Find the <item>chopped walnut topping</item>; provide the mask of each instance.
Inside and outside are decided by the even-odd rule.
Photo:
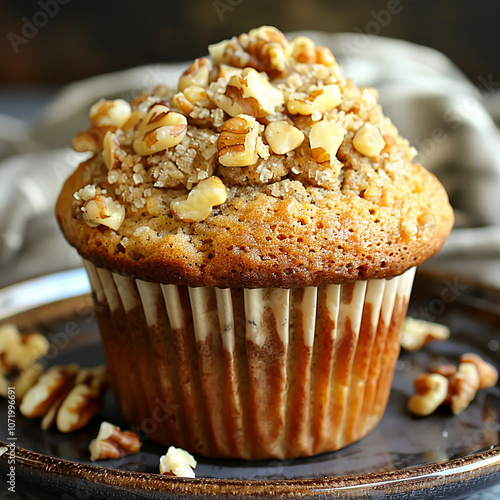
[[[287,109],[292,114],[311,115],[316,112],[320,112],[321,113],[331,111],[341,103],[341,94],[338,85],[332,84],[315,90],[303,99],[290,99],[287,103]]]
[[[336,66],[336,61],[331,51],[328,47],[318,46],[316,49],[316,63],[323,65],[327,67],[332,68]]]
[[[330,50],[326,47],[319,46],[317,47],[311,39],[303,36],[298,36],[291,41],[288,48],[289,55],[298,63],[307,64],[314,64],[323,65],[329,68],[335,66],[336,62],[334,57]]]
[[[107,168],[110,170],[117,167],[121,163],[117,153],[120,148],[120,144],[115,134],[110,131],[108,131],[105,136],[103,142],[103,158]]]
[[[225,122],[221,129],[221,133],[217,142],[219,154],[219,161],[223,166],[238,167],[252,165],[256,162],[258,157],[256,149],[257,138],[259,134],[259,126],[254,117],[242,114]]]
[[[314,42],[309,38],[304,36],[298,36],[291,41],[289,47],[289,51],[291,55],[297,62],[307,64],[313,64],[317,62],[316,50],[316,46]]]
[[[106,134],[110,131],[109,128],[92,128],[79,134],[72,139],[72,146],[75,151],[80,152],[90,152],[97,153],[103,149],[103,141]]]
[[[285,53],[288,43],[287,39],[280,31],[273,27],[263,26],[263,27],[252,30],[247,34],[243,34],[238,37],[209,46],[209,52],[214,64],[225,64],[241,68],[251,67],[259,71],[265,71],[271,78],[282,77],[286,75],[289,69],[289,62]]]
[[[178,93],[173,96],[172,101],[173,106],[181,111],[185,114],[188,115],[194,110],[194,106],[186,97],[182,91]]]
[[[172,147],[182,142],[187,130],[187,121],[185,116],[170,110],[166,105],[158,104],[153,107],[137,125],[136,138],[134,139],[133,146],[136,153],[140,155],[150,155]]]
[[[252,68],[247,68],[242,71],[241,75],[235,75],[231,77],[228,83],[224,94],[220,94],[215,92],[211,92],[211,97],[214,103],[228,114],[233,117],[243,114],[251,115],[257,118],[261,118],[273,114],[280,109],[284,101],[283,93],[278,89],[274,88],[262,75]]]
[[[200,181],[195,188],[190,191],[187,199],[181,200],[173,200],[170,206],[171,210],[180,220],[188,222],[198,222],[206,219],[211,214],[213,207],[220,205],[226,201],[227,197],[226,187],[218,177],[210,177],[210,178]]]
[[[329,165],[333,165],[337,153],[342,143],[346,130],[327,120],[323,120],[313,124],[309,136],[312,156],[317,163]]]
[[[187,100],[194,106],[198,106],[202,108],[207,108],[211,109],[215,108],[207,93],[205,89],[201,87],[192,85],[184,89],[183,93]]]
[[[273,152],[277,154],[285,154],[295,149],[302,144],[305,136],[302,131],[285,121],[275,121],[267,124],[265,131],[265,136]]]
[[[365,123],[356,133],[353,139],[353,145],[357,151],[365,156],[372,157],[379,155],[385,145],[385,142],[378,128],[369,123]]]
[[[107,127],[112,126],[120,129],[127,121],[130,117],[131,113],[131,107],[129,103],[123,99],[119,99],[112,101],[102,99],[91,107],[89,115],[91,124],[96,127]]]
[[[107,422],[102,422],[97,437],[89,444],[90,457],[91,461],[105,460],[110,459],[115,459],[134,454],[139,452],[142,444],[138,435],[131,431],[121,431],[119,427],[113,425]]]
[[[83,206],[83,217],[88,226],[95,227],[100,224],[108,227],[116,231],[122,224],[125,217],[125,208],[117,201],[110,197],[99,195],[86,202]]]
[[[447,326],[422,320],[419,320],[409,317],[404,320],[400,333],[400,344],[405,350],[412,351],[417,351],[425,345],[436,340],[445,340],[449,338],[450,332],[449,328]]]
[[[235,75],[241,75],[242,69],[231,66],[224,64],[216,64],[212,70],[210,80],[213,82],[223,78],[227,83],[231,77]]]
[[[179,81],[178,87],[180,91],[184,91],[187,87],[194,86],[205,88],[207,88],[209,83],[209,76],[211,68],[209,59],[203,56],[202,58],[196,59],[190,67],[184,72]]]
[[[131,100],[99,101],[90,110],[91,128],[74,139],[74,149],[96,153],[88,162],[83,173],[83,184],[91,185],[74,193],[73,216],[93,227],[103,224],[116,231],[127,232],[129,224],[122,225],[125,215],[131,219],[143,212],[165,215],[175,194],[170,189],[184,187],[190,190],[203,180],[218,175],[228,187],[260,185],[286,180],[302,183],[304,187],[352,192],[370,202],[381,198],[385,186],[402,171],[409,171],[413,152],[388,119],[383,116],[374,90],[358,88],[345,78],[329,49],[317,46],[311,39],[300,36],[289,42],[277,28],[264,26],[209,47],[211,58],[203,57],[196,60],[181,76],[176,89],[162,85]],[[414,240],[424,237],[420,221],[403,216],[399,225],[404,236]]]
[[[195,477],[194,468],[196,468],[197,463],[193,456],[186,451],[182,449],[171,446],[168,450],[166,455],[163,455],[160,459],[159,470],[162,475],[171,475],[179,477],[193,478]]]

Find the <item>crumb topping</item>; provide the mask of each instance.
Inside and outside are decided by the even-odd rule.
[[[74,150],[94,153],[66,182],[55,210],[67,239],[92,263],[153,282],[222,287],[314,286],[363,279],[392,277],[436,254],[452,227],[453,214],[441,183],[414,160],[416,152],[382,112],[375,89],[359,88],[344,76],[331,51],[302,36],[289,41],[277,29],[265,26],[209,47],[210,56],[195,60],[180,77],[176,89],[162,85],[131,100],[98,101],[90,110],[90,128],[73,138]]]
[[[284,185],[288,195],[299,198],[312,187],[375,198],[382,196],[385,185],[410,174],[415,151],[382,113],[375,90],[358,88],[345,78],[329,49],[316,46],[310,39],[300,36],[289,42],[277,29],[265,26],[209,47],[210,57],[198,58],[182,75],[175,90],[161,86],[128,102],[123,100],[99,101],[90,110],[91,128],[75,137],[72,144],[77,151],[92,151],[95,155],[87,167],[88,185],[75,194],[74,214],[93,225],[106,223],[106,211],[93,218],[86,217],[86,207],[102,204],[103,193],[111,206],[128,214],[150,209],[160,203],[154,199],[161,190],[178,190],[184,196],[206,178],[217,177],[228,187],[269,186],[265,191],[270,196],[280,197]],[[116,222],[108,226],[118,230]]]

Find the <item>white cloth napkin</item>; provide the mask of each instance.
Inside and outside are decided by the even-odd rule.
[[[492,285],[500,285],[500,135],[492,113],[500,123],[499,83],[493,82],[490,75],[479,75],[473,84],[442,54],[434,50],[403,41],[357,34],[334,34],[304,32],[318,43],[330,47],[347,75],[359,85],[376,87],[385,112],[419,151],[419,160],[439,177],[448,191],[457,214],[457,225],[439,256],[424,264],[462,275],[470,275]],[[174,86],[180,73],[188,63],[145,66],[92,78],[68,85],[47,107],[34,124],[25,124],[0,114],[0,144],[11,155],[0,164],[0,286],[13,281],[80,264],[78,256],[63,239],[54,221],[53,208],[63,181],[85,156],[66,148],[74,134],[88,127],[88,108],[100,98],[130,97],[162,83]]]

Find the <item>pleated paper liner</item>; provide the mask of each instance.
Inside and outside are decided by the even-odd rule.
[[[85,261],[93,292],[100,329],[114,390],[125,419],[130,426],[165,446],[173,445],[204,456],[250,459],[289,458],[337,450],[365,436],[379,421],[386,407],[399,350],[399,330],[405,315],[415,272],[414,267],[398,277],[298,289],[226,289],[164,285],[123,277]]]

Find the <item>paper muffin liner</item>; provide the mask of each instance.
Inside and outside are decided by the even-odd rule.
[[[156,284],[122,276],[85,262],[93,292],[100,329],[114,390],[125,419],[130,426],[165,446],[173,445],[204,456],[255,459],[307,456],[339,449],[363,437],[378,423],[386,407],[399,350],[399,330],[405,315],[415,272],[414,267],[398,277],[298,289],[226,289]]]

